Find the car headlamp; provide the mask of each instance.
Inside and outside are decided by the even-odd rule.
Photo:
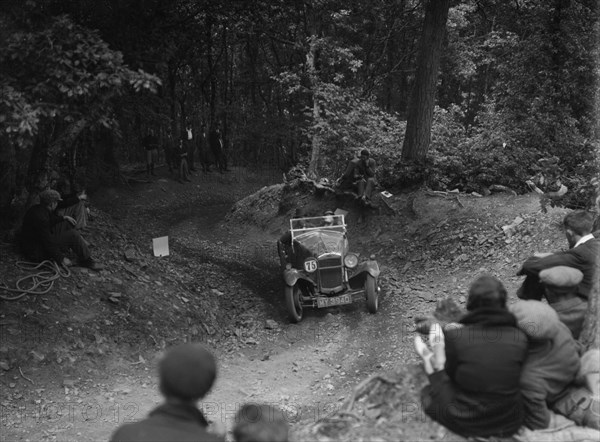
[[[344,258],[344,265],[349,268],[351,269],[356,267],[358,263],[358,256],[350,253],[351,254],[347,254]]]

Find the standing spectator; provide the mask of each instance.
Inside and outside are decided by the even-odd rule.
[[[224,154],[222,137],[220,131],[219,127],[212,126],[209,132],[209,142],[210,148],[215,160],[215,164],[220,173],[223,173],[226,169],[226,163]]]
[[[135,423],[126,424],[117,429],[110,440],[114,442],[153,441],[158,442],[191,441],[218,442],[225,441],[223,437],[207,432],[208,423],[201,411],[197,406],[197,402],[209,392],[216,378],[217,371],[216,362],[212,354],[202,346],[197,344],[183,344],[170,349],[161,360],[158,367],[159,371],[160,391],[165,399],[164,403],[152,411],[146,419]]]
[[[32,261],[38,262],[49,259],[65,266],[71,266],[71,262],[65,255],[64,250],[71,249],[77,256],[79,265],[97,271],[103,269],[103,266],[95,262],[92,258],[86,242],[79,232],[72,227],[76,224],[75,220],[68,216],[60,216],[55,213],[58,203],[63,200],[57,191],[49,189],[39,193],[40,203],[31,207],[24,216],[20,236],[21,248],[25,256]],[[61,223],[68,224],[60,227]]]
[[[191,181],[189,177],[189,172],[187,160],[187,148],[186,144],[187,140],[187,134],[183,134],[180,138],[178,147],[177,151],[178,163],[179,161],[178,168],[179,173],[178,180],[181,184],[185,181]]]
[[[253,404],[245,404],[239,411],[235,418],[236,425],[233,430],[233,434],[235,442],[288,442],[288,422],[282,411],[276,408],[267,405]]]
[[[187,150],[187,158],[189,170],[195,172],[196,170],[194,166],[194,153],[196,149],[194,139],[192,128],[186,128],[187,136],[186,144]]]
[[[143,145],[146,151],[147,171],[148,176],[152,175],[153,176],[155,175],[154,170],[154,165],[157,160],[158,156],[158,140],[154,133],[154,132],[151,128],[148,133],[143,140]]]

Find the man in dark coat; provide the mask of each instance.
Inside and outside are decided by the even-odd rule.
[[[58,204],[62,199],[59,192],[50,189],[40,192],[40,203],[31,207],[26,213],[23,220],[20,236],[21,249],[24,255],[29,259],[36,262],[47,260],[51,260],[66,266],[71,265],[71,261],[64,254],[64,249],[71,249],[77,256],[79,265],[94,270],[101,270],[103,266],[95,262],[92,258],[86,242],[78,231],[72,227],[77,223],[73,218],[66,216],[60,216],[55,213]],[[68,223],[71,227],[60,226],[61,223]]]
[[[506,309],[506,291],[500,281],[491,276],[482,276],[473,282],[470,288],[467,306],[468,313],[456,324],[446,325],[445,332],[445,360],[433,364],[435,371],[429,373],[430,384],[422,390],[422,404],[425,414],[463,437],[507,437],[517,432],[523,423],[524,415],[523,403],[519,386],[522,368],[527,356],[527,337],[517,326],[516,317]]]
[[[570,250],[548,254],[537,254],[527,259],[517,275],[526,275],[525,279],[517,294],[518,298],[541,300],[546,294],[545,286],[540,279],[540,271],[560,266],[575,268],[582,272],[583,277],[577,288],[577,296],[581,302],[575,308],[581,316],[581,321],[587,308],[588,299],[594,282],[597,278],[598,258],[600,251],[600,240],[592,236],[592,230],[594,218],[590,212],[582,211],[575,211],[566,215],[563,221],[563,225]]]
[[[360,153],[360,157],[350,160],[343,175],[336,181],[339,188],[343,190],[349,190],[356,191],[358,196],[363,203],[367,204],[371,204],[372,193],[376,184],[375,178],[376,166],[374,159],[370,158],[370,154],[367,149],[363,149]]]
[[[544,287],[539,280],[539,272],[545,269],[558,266],[564,266],[576,268],[582,272],[584,276],[578,290],[578,295],[587,300],[591,291],[596,273],[600,251],[600,241],[592,235],[592,230],[594,218],[590,212],[582,211],[575,211],[566,215],[563,221],[563,225],[569,246],[569,250],[555,253],[535,255],[527,259],[517,275],[526,275],[526,278],[518,293],[519,297],[525,299],[535,299],[540,300],[544,294]]]
[[[117,429],[110,440],[112,442],[140,442],[144,441],[165,442],[185,442],[189,441],[202,442],[223,442],[224,438],[207,431],[208,423],[196,403],[209,392],[216,378],[217,367],[215,359],[209,351],[199,344],[183,344],[170,349],[159,363],[160,392],[165,396],[165,402],[150,413],[148,418],[139,422],[126,424]]]

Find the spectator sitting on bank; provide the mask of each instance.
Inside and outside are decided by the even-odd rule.
[[[235,420],[236,424],[233,431],[234,440],[237,442],[288,442],[288,422],[282,411],[272,406],[255,404],[245,404],[236,415]]]
[[[543,282],[540,281],[540,272],[553,267],[562,266],[575,268],[582,272],[583,277],[577,288],[577,296],[569,299],[568,303],[560,305],[561,311],[561,316],[567,315],[573,323],[583,321],[598,264],[598,255],[600,255],[600,240],[594,237],[592,233],[594,218],[590,212],[582,211],[574,211],[565,216],[563,222],[564,231],[570,248],[566,251],[552,253],[536,254],[526,260],[517,275],[526,275],[524,282],[517,292],[517,296],[522,299],[530,299],[541,300],[546,294]],[[552,305],[551,299],[547,300]]]
[[[20,243],[23,254],[29,259],[35,262],[40,262],[44,260],[53,260],[57,263],[66,266],[71,266],[71,262],[63,253],[70,248],[76,255],[80,266],[87,267],[93,270],[102,270],[103,266],[95,262],[92,258],[86,242],[79,232],[73,228],[75,220],[67,216],[60,216],[55,213],[58,204],[62,199],[59,192],[50,189],[40,192],[40,203],[29,208],[24,216],[20,236]]]
[[[551,420],[550,409],[575,379],[580,367],[580,362],[577,344],[566,325],[561,322],[555,310],[544,302],[533,300],[527,300],[512,304],[509,309],[517,319],[517,326],[528,336],[528,353],[521,377],[521,388],[525,409],[524,425],[532,430],[549,428]]]
[[[544,288],[539,279],[539,272],[545,269],[558,266],[566,266],[576,268],[585,275],[579,287],[578,293],[583,299],[587,300],[592,287],[598,255],[600,251],[600,243],[592,233],[594,218],[592,213],[580,210],[567,214],[563,220],[563,227],[570,250],[552,253],[538,253],[527,259],[517,275],[526,275],[526,278],[517,294],[521,299],[535,299],[540,300],[544,294]]]
[[[211,442],[224,441],[223,437],[207,431],[208,423],[200,410],[197,406],[197,402],[209,392],[216,378],[217,370],[215,358],[209,351],[199,344],[183,344],[170,349],[161,360],[158,368],[159,372],[160,390],[165,398],[165,402],[157,408],[152,411],[146,419],[135,423],[126,424],[117,429],[110,440],[114,442],[152,441],[161,442],[186,441],[198,441]]]
[[[370,154],[367,149],[363,149],[360,153],[360,157],[349,161],[345,171],[341,177],[336,180],[336,185],[342,190],[351,190],[357,192],[357,197],[364,205],[372,205],[372,193],[376,185],[375,172],[376,174],[376,164],[374,159],[370,158]]]
[[[578,296],[578,287],[583,279],[583,273],[575,268],[563,266],[558,266],[542,270],[539,274],[540,282],[544,284],[545,288],[545,297],[551,307],[556,311],[561,322],[567,326],[571,333],[574,339],[578,339],[581,333],[586,312],[588,308],[588,303]]]
[[[520,387],[521,372],[527,356],[527,336],[518,328],[515,316],[506,309],[507,292],[501,282],[495,277],[487,275],[478,278],[471,284],[467,302],[467,314],[460,319],[459,324],[450,324],[445,327],[446,338],[439,324],[433,324],[432,330],[434,349],[430,351],[418,335],[415,339],[415,348],[424,361],[430,384],[424,388],[421,395],[423,410],[430,417],[463,437],[508,437],[517,432],[523,423],[524,411]]]
[[[58,202],[56,211],[57,215],[72,218],[75,222],[74,227],[79,230],[83,230],[87,227],[88,219],[88,209],[85,203],[89,200],[85,190],[78,193],[71,191],[71,187],[68,181],[64,180],[58,183],[56,190],[60,193],[62,200]]]

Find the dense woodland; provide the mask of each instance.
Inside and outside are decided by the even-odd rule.
[[[389,189],[423,184],[434,189],[484,192],[493,183],[526,192],[528,178],[544,191],[556,191],[562,183],[570,189],[560,202],[571,207],[592,207],[597,190],[600,124],[598,117],[599,10],[597,0],[369,0],[247,0],[243,1],[171,0],[3,0],[0,12],[0,208],[15,213],[58,173],[91,190],[119,179],[119,166],[145,160],[141,140],[152,128],[164,144],[188,127],[197,135],[204,128],[220,127],[230,164],[283,171],[298,163],[316,178],[335,178],[352,155],[362,148],[369,148],[379,164],[379,182]]]

